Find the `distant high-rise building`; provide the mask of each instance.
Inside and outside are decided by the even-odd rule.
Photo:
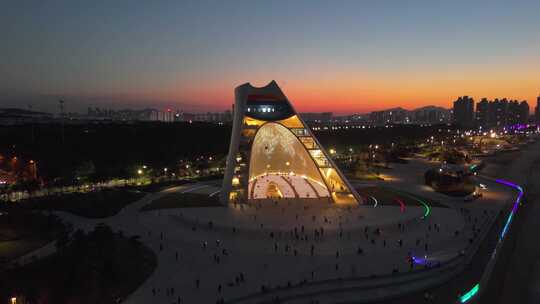
[[[535,117],[537,122],[540,122],[540,94],[537,98],[537,103],[535,111]]]
[[[333,113],[331,112],[324,112],[320,113],[301,113],[299,114],[302,119],[307,122],[329,122],[331,121],[333,117]]]
[[[521,113],[520,104],[518,101],[514,100],[509,100],[507,106],[506,125],[513,125],[517,124],[521,122],[520,113]]]
[[[468,96],[464,96],[459,98],[453,103],[454,123],[457,125],[463,127],[471,127],[474,122],[474,99]]]
[[[527,123],[529,118],[529,106],[526,100],[520,102],[516,100],[509,100],[505,98],[501,99],[497,99],[490,101],[485,98],[476,104],[476,125],[483,127],[499,127],[511,125]]]
[[[409,115],[409,111],[399,107],[398,108],[394,108],[381,111],[375,111],[370,113],[369,118],[371,122],[377,125],[392,124],[398,124],[409,123],[410,121]]]
[[[489,100],[488,102],[487,98],[482,98],[480,102],[477,103],[476,108],[476,122],[477,126],[487,126],[488,124]]]
[[[529,120],[530,112],[530,108],[527,102],[528,101],[523,100],[519,105],[518,118],[518,122],[523,124],[528,122]]]
[[[507,122],[508,100],[504,98],[500,100],[497,97],[490,105],[488,113],[488,125],[494,127],[505,126]]]
[[[441,107],[433,106],[425,106],[411,111],[412,123],[421,124],[427,123],[428,124],[436,124],[449,123],[451,115],[450,110]]]

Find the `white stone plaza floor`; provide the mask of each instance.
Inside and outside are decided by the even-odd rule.
[[[220,189],[211,184],[192,184],[171,188],[159,193],[151,194],[125,208],[116,216],[100,220],[90,220],[63,213],[62,217],[79,228],[89,230],[97,223],[104,222],[116,230],[121,230],[127,235],[139,235],[141,241],[158,255],[158,265],[155,271],[135,292],[125,299],[125,303],[179,303],[214,303],[223,297],[225,302],[260,292],[262,287],[271,288],[308,281],[320,281],[348,277],[364,277],[389,275],[393,272],[408,272],[412,268],[407,256],[426,257],[433,264],[445,262],[455,257],[468,247],[474,234],[472,227],[485,229],[488,221],[511,197],[511,190],[487,180],[490,193],[471,203],[464,203],[462,199],[452,199],[429,190],[415,181],[404,179],[417,174],[409,168],[417,168],[419,172],[425,169],[426,164],[413,162],[401,168],[396,168],[391,172],[397,176],[394,181],[370,183],[380,184],[439,202],[444,206],[430,206],[428,217],[425,206],[409,205],[403,210],[397,205],[366,205],[351,207],[330,206],[326,203],[307,204],[284,200],[275,203],[269,201],[254,205],[168,209],[140,212],[141,207],[171,192],[214,193]],[[424,265],[413,265],[414,270],[421,269]],[[367,186],[361,183],[355,186]]]

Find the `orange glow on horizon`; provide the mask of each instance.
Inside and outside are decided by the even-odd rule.
[[[522,69],[517,65],[511,69],[491,70],[486,70],[471,72],[459,69],[452,71],[420,71],[416,74],[374,75],[370,77],[348,73],[337,74],[333,77],[328,76],[320,79],[312,75],[298,79],[275,79],[299,112],[322,112],[327,111],[339,114],[352,113],[362,113],[396,107],[401,107],[407,109],[413,109],[429,105],[440,106],[451,109],[453,101],[464,95],[472,96],[477,101],[484,97],[489,99],[502,98],[521,100],[527,100],[532,112],[536,104],[536,98],[540,93],[540,83],[536,80],[540,78],[540,70]],[[231,81],[227,83],[219,83],[216,87],[209,86],[172,93],[178,100],[186,99],[185,95],[190,95],[189,100],[200,100],[200,104],[206,107],[215,107],[222,110],[230,108],[234,101],[234,87],[246,81]],[[265,86],[271,79],[258,79],[250,82],[255,86]]]
[[[397,107],[401,107],[409,110],[429,105],[451,108],[454,100],[463,95],[471,96],[477,101],[484,97],[489,99],[500,98],[527,100],[532,113],[536,105],[536,98],[540,93],[540,68],[536,69],[530,67],[540,66],[539,61],[529,61],[531,65],[526,68],[521,65],[503,69],[476,69],[471,72],[461,66],[447,71],[433,71],[420,69],[417,73],[384,73],[365,75],[343,72],[329,72],[323,77],[313,71],[304,75],[293,74],[291,78],[281,79],[277,77],[264,77],[254,74],[251,83],[255,86],[264,86],[274,78],[299,112],[333,112],[337,114],[363,113]],[[151,101],[158,101],[175,110],[180,109],[190,112],[209,112],[229,110],[234,102],[234,88],[239,85],[245,83],[248,76],[243,75],[220,78],[219,72],[205,81],[198,79],[193,81],[183,80],[177,85],[157,89],[141,86],[134,88],[134,92],[122,94],[118,93],[104,94],[119,103],[131,100],[140,100],[139,104],[147,106]]]

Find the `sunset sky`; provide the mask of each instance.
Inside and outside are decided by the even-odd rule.
[[[104,1],[5,1],[0,7],[0,31],[2,39],[0,50],[0,107],[26,107],[31,103],[34,109],[56,112],[55,103],[59,98],[66,99],[68,111],[83,111],[89,106],[117,108],[168,107],[197,112],[227,110],[232,103],[234,86],[247,82],[259,87],[275,79],[299,111],[332,111],[338,114],[363,112],[397,106],[413,108],[430,104],[448,107],[461,94],[475,97],[527,99],[534,109],[540,89],[540,1],[295,1]]]

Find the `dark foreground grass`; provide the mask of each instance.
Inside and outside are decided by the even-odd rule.
[[[53,215],[46,215],[15,207],[11,208],[2,208],[0,218],[0,264],[8,263],[14,259],[39,248],[54,240],[64,231],[65,227],[57,217]]]
[[[54,196],[49,196],[26,200],[18,203],[24,207],[30,209],[38,210],[63,211],[72,213],[79,216],[90,218],[103,218],[115,215],[125,206],[142,198],[145,194],[141,192],[118,189],[107,189],[99,191],[84,193],[71,193]]]
[[[10,279],[0,281],[0,301],[6,304],[11,297],[17,297],[21,303],[31,303],[56,304],[69,303],[92,304],[96,303],[105,304],[118,303],[141,285],[154,270],[157,264],[156,256],[151,250],[143,246],[136,238],[128,238],[119,233],[112,232],[107,226],[99,225],[92,232],[85,234],[80,231],[75,232],[70,240],[53,255],[25,266],[4,271],[2,277]]]
[[[206,194],[192,193],[171,193],[153,201],[149,204],[141,208],[141,211],[146,211],[159,209],[182,208],[209,207],[222,206],[219,201],[219,195],[210,196]]]

